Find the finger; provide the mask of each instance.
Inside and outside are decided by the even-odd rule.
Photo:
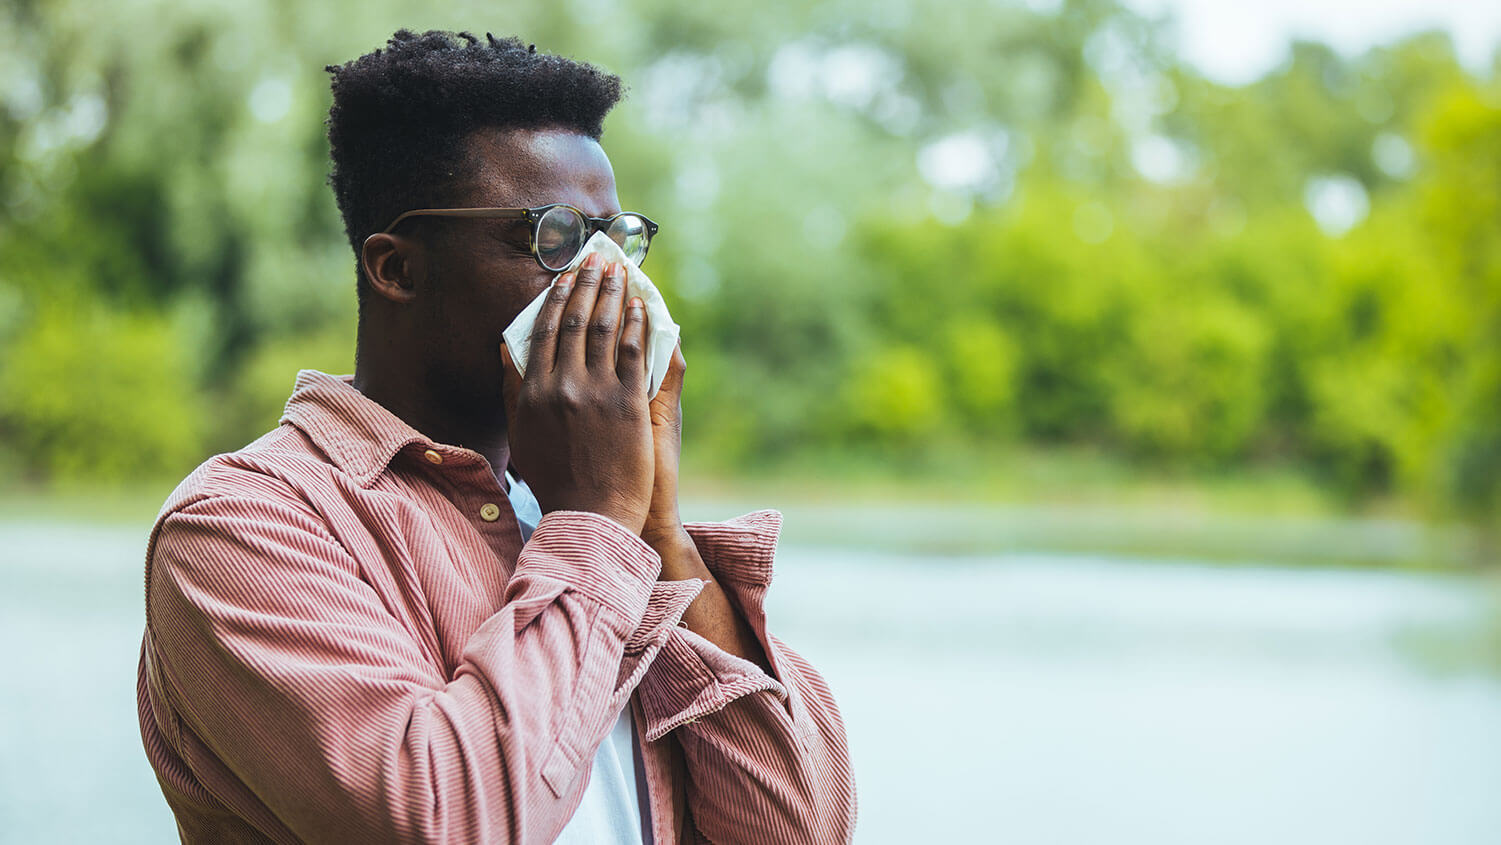
[[[639,297],[632,297],[625,309],[616,358],[616,371],[621,383],[634,392],[644,393],[647,387],[647,361],[645,353],[646,337],[646,325],[644,304]]]
[[[666,373],[657,393],[652,399],[652,405],[668,411],[675,411],[679,405],[686,366],[686,362],[681,350],[680,342],[675,347]]]
[[[502,396],[505,415],[508,431],[511,423],[515,418],[522,378],[518,370],[506,344],[502,342],[500,348],[502,363]],[[536,362],[532,361],[527,366],[531,366]],[[531,357],[536,358],[534,353]]]
[[[625,270],[620,264],[611,262],[606,268],[596,300],[588,331],[587,346],[587,361],[591,371],[606,372],[615,368],[617,343],[620,326],[625,289]]]
[[[556,368],[581,368],[587,364],[585,342],[602,276],[602,260],[598,254],[591,254],[585,260],[577,273],[573,291],[563,312],[558,338]]]
[[[532,329],[527,362],[528,371],[543,374],[551,373],[555,365],[558,339],[563,312],[569,300],[576,274],[569,272],[560,275],[555,282],[537,317]]]

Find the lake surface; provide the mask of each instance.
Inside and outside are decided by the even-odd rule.
[[[859,843],[964,842],[1047,843],[1494,843],[1501,840],[1501,689],[1495,600],[1481,579],[1347,570],[1314,570],[1036,553],[933,555],[807,542],[783,547],[769,604],[772,629],[824,671],[846,718],[860,800]],[[140,748],[135,712],[135,675],[141,630],[143,527],[0,523],[0,634],[11,647],[0,686],[0,842],[175,842],[175,827]]]

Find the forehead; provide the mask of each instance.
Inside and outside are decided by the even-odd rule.
[[[559,129],[530,129],[526,130],[481,130],[470,135],[467,144],[473,175],[473,205],[504,207],[530,207],[559,202],[571,203],[592,215],[605,216],[619,211],[613,169],[601,145],[587,136]]]

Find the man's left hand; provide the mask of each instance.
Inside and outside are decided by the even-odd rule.
[[[655,456],[654,481],[647,518],[640,536],[661,555],[662,567],[659,580],[670,581],[698,578],[706,582],[702,591],[682,614],[682,624],[728,653],[751,661],[770,675],[771,668],[763,648],[743,616],[734,608],[724,590],[707,568],[692,538],[683,526],[678,509],[678,487],[681,432],[681,393],[686,364],[680,346],[675,348],[671,362],[658,393],[648,404]]]
[[[648,514],[641,535],[647,543],[657,548],[686,539],[678,508],[678,484],[682,423],[680,400],[686,363],[679,344],[674,350],[670,365],[658,392],[648,405],[655,456],[655,478]]]

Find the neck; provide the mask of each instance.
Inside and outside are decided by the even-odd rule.
[[[503,415],[483,415],[475,413],[440,392],[443,386],[403,365],[383,366],[382,355],[361,344],[352,385],[368,398],[378,403],[417,431],[437,443],[462,447],[475,451],[488,461],[498,480],[503,476],[509,457],[508,439]]]

